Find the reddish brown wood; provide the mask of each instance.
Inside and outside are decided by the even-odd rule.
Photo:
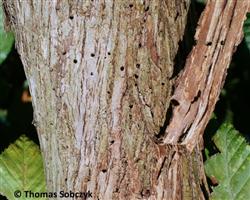
[[[242,29],[244,20],[246,19],[246,14],[248,10],[250,2],[249,0],[218,0],[220,1],[210,0],[207,4],[206,8],[199,22],[195,38],[197,43],[190,54],[186,62],[185,68],[179,77],[176,83],[174,93],[172,97],[173,115],[169,125],[166,130],[166,136],[163,143],[170,144],[180,143],[187,146],[190,151],[196,146],[203,134],[205,128],[211,116],[217,101],[227,73],[227,69],[230,63],[232,56],[238,45],[241,42],[243,34]]]

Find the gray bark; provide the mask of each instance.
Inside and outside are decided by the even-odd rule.
[[[16,46],[23,62],[30,89],[34,111],[34,123],[37,129],[45,166],[48,191],[89,191],[93,193],[93,199],[107,200],[112,199],[204,199],[201,185],[205,183],[202,158],[198,140],[197,145],[191,153],[186,150],[185,146],[174,144],[163,145],[156,139],[166,120],[166,115],[170,102],[174,61],[178,48],[178,43],[183,37],[190,1],[186,0],[172,1],[163,0],[140,1],[105,0],[93,1],[88,0],[82,1],[36,1],[7,0],[3,2],[6,15],[6,26],[15,32],[16,40]]]

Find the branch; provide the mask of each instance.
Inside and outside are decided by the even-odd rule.
[[[191,152],[199,141],[214,109],[222,88],[232,56],[237,46],[241,42],[243,35],[243,31],[242,30],[244,21],[246,18],[246,14],[250,6],[250,0],[229,0],[209,0],[199,22],[195,38],[197,42],[187,60],[184,70],[178,78],[176,82],[174,93],[172,97],[172,104],[173,114],[165,133],[166,135],[164,142],[166,144],[175,144],[180,143],[186,146]]]

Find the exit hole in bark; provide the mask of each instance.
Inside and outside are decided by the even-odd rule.
[[[180,12],[177,12],[175,18],[175,22],[177,20],[180,14],[178,13]]]
[[[139,76],[136,74],[134,75],[137,80]]]
[[[111,140],[110,143],[111,145],[114,144],[114,140]]]
[[[73,20],[74,18],[74,16],[69,16],[69,19]]]
[[[140,68],[140,64],[138,63],[136,64],[136,68],[140,69],[138,68]]]
[[[65,50],[62,54],[62,55],[66,55],[66,51]]]
[[[223,40],[219,43],[222,45],[226,44],[225,43],[225,41]]]
[[[140,42],[138,46],[140,49],[142,46],[142,44]]]
[[[102,172],[102,173],[106,173],[107,171],[107,169],[103,169]]]
[[[129,7],[132,8],[133,6],[133,4],[129,4]]]
[[[148,5],[145,9],[145,13],[146,12],[149,10],[149,6]]]
[[[194,98],[192,102],[190,103],[193,103],[197,101],[201,95],[201,91],[199,90],[197,94]]]
[[[133,107],[133,105],[129,105],[129,108],[132,109]]]
[[[122,72],[124,70],[124,66],[121,66],[120,69]]]
[[[93,53],[91,53],[91,57],[94,57],[96,55]]]
[[[91,72],[90,75],[93,76],[93,72]]]
[[[108,55],[111,55],[110,51],[109,53],[108,51]]]
[[[212,44],[212,42],[207,42],[206,44],[207,46],[211,46]]]
[[[178,106],[179,104],[179,102],[177,100],[173,99],[172,98],[171,103],[173,106]]]
[[[76,65],[77,61],[75,58],[73,61]]]
[[[163,82],[160,84],[163,86],[166,84]]]

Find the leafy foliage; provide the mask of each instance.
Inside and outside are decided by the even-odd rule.
[[[23,191],[42,192],[46,192],[45,179],[42,159],[39,148],[33,141],[29,140],[26,136],[22,135],[19,139],[15,141],[15,143],[10,145],[0,156],[0,175],[1,179],[0,188],[0,193],[5,196],[10,200],[16,199],[14,196],[14,191],[20,190],[22,195],[19,199],[22,200],[26,199]],[[39,199],[38,197],[34,199]]]
[[[250,199],[250,161],[250,146],[246,142],[244,138],[235,130],[231,124],[224,123],[217,132],[213,139],[214,142],[220,152],[214,155],[207,160],[205,164],[205,169],[207,174],[213,182],[218,182],[219,186],[213,187],[213,192],[210,199],[217,200],[243,200]]]
[[[14,37],[12,33],[7,33],[4,31],[3,18],[3,11],[1,5],[0,8],[0,42],[1,40],[0,45],[0,64],[5,60],[11,50],[14,41]]]

